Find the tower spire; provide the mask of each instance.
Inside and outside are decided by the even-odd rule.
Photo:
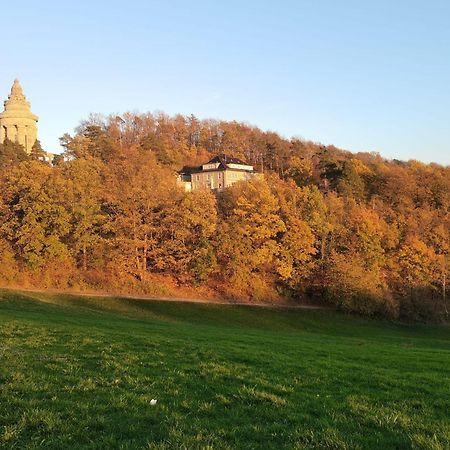
[[[14,82],[11,89],[11,96],[23,96],[23,92],[22,88],[18,79],[16,78],[14,81]]]
[[[11,88],[11,92],[8,98],[5,102],[5,109],[7,109],[10,104],[15,104],[19,103],[20,104],[24,107],[28,107],[28,110],[30,106],[25,97],[20,83],[18,79],[16,78]]]

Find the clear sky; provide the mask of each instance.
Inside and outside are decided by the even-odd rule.
[[[1,45],[0,98],[6,98],[14,78],[19,78],[36,114],[40,116],[39,135],[45,150],[59,152],[58,137],[74,128],[91,113],[120,113],[126,111],[164,111],[168,113],[194,114],[198,117],[245,121],[264,129],[276,131],[286,137],[296,136],[353,151],[376,151],[389,158],[422,160],[450,164],[450,0],[383,0],[213,1],[151,1],[81,0],[75,1],[23,0],[19,2],[4,2],[1,7]]]

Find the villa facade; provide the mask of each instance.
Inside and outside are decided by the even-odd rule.
[[[239,159],[222,154],[215,157],[203,165],[194,167],[184,167],[179,173],[179,183],[188,191],[193,191],[207,189],[219,192],[239,181],[247,181],[256,176],[261,176],[255,171],[253,166]]]

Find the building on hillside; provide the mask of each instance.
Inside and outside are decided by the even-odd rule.
[[[239,181],[247,181],[256,176],[262,176],[255,171],[253,166],[239,159],[222,154],[214,157],[206,163],[200,166],[192,167],[186,166],[180,171],[178,181],[188,191],[192,191],[204,189],[208,189],[219,192]]]
[[[0,143],[3,143],[5,139],[21,144],[27,153],[31,152],[33,146],[37,139],[37,127],[38,117],[31,112],[31,106],[24,95],[19,81],[16,79],[13,84],[10,94],[4,104],[4,110],[0,115]]]

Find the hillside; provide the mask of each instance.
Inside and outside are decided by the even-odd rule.
[[[290,311],[233,306],[50,295],[0,291],[0,448],[11,449],[61,448],[94,449],[106,448],[191,449],[377,449],[444,449],[450,446],[449,409],[450,336],[448,327],[410,326],[353,318],[336,312],[316,311]]]
[[[417,321],[448,321],[448,280],[450,273],[450,168],[416,161],[389,161],[376,154],[346,152],[337,148],[280,136],[242,123],[211,120],[201,121],[194,117],[126,113],[106,118],[94,116],[81,123],[75,134],[63,136],[64,156],[57,158],[51,166],[42,161],[38,151],[27,155],[20,146],[8,141],[0,147],[0,280],[1,284],[48,288],[97,289],[127,293],[164,295],[180,288],[190,289],[199,296],[230,298],[236,301],[282,301],[326,303],[347,311],[373,317],[399,317]],[[218,196],[209,191],[186,192],[176,183],[176,170],[187,164],[199,164],[220,153],[227,153],[250,163],[265,175],[249,182],[238,182]]]

